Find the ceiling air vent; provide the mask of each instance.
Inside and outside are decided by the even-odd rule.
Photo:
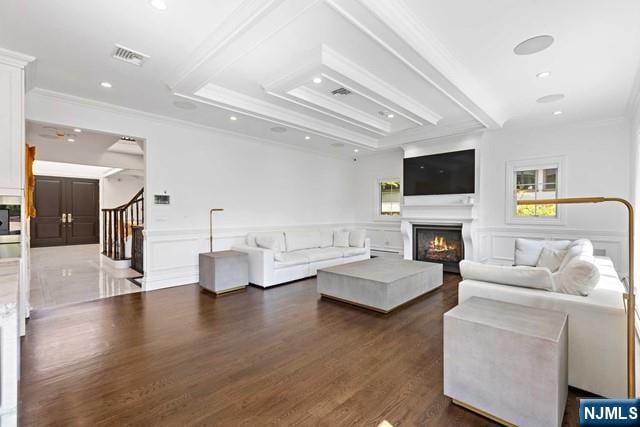
[[[348,95],[352,92],[348,89],[343,87],[339,87],[341,88],[336,89],[331,92],[332,95]]]
[[[134,65],[141,66],[149,59],[148,55],[138,52],[120,45],[115,44],[115,49],[112,56],[114,58]]]

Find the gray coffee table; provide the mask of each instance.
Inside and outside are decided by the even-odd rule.
[[[441,264],[381,257],[317,270],[317,287],[319,294],[323,297],[349,303],[383,313],[388,313],[402,305],[441,286],[443,282],[443,270]]]

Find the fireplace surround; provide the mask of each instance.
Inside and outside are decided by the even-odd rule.
[[[462,225],[451,225],[413,224],[413,260],[438,263],[442,264],[444,271],[459,273],[459,263],[464,257],[464,240],[462,234]]]

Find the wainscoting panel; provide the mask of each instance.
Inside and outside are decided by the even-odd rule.
[[[514,262],[515,239],[520,237],[525,238],[543,240],[574,240],[580,238],[586,238],[592,241],[596,255],[603,255],[611,258],[620,276],[624,278],[628,273],[627,240],[625,232],[619,231],[568,229],[543,229],[512,226],[514,227],[484,227],[476,230],[477,239],[482,242],[480,246],[481,252],[478,259],[500,264],[510,265]]]

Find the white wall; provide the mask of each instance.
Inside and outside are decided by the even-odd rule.
[[[626,209],[618,204],[573,206],[567,208],[566,224],[557,226],[519,225],[508,224],[506,220],[506,165],[508,161],[550,156],[564,156],[566,163],[566,196],[616,196],[626,198],[631,196],[631,180],[630,161],[631,151],[629,123],[623,119],[608,120],[537,129],[499,130],[405,145],[405,156],[410,157],[471,148],[477,148],[477,165],[479,172],[476,185],[478,220],[476,235],[480,258],[508,262],[512,260],[514,238],[520,236],[538,238],[573,238],[584,236],[591,238],[597,249],[603,250],[614,259],[618,269],[623,274],[627,272],[626,243]],[[355,181],[364,196],[358,199],[356,218],[363,223],[377,222],[372,216],[371,190],[377,178],[401,174],[402,156],[383,154],[360,160]]]
[[[145,152],[145,289],[197,282],[198,253],[208,250],[208,212],[210,208],[225,208],[224,212],[216,215],[216,248],[225,248],[241,240],[248,229],[276,227],[300,227],[313,224],[341,224],[353,222],[352,185],[354,165],[351,159],[338,159],[298,150],[255,139],[92,101],[37,91],[29,94],[27,104],[27,117],[31,120],[77,127],[118,134],[134,135],[146,139]],[[166,192],[171,196],[171,205],[155,205],[149,202],[154,195]]]
[[[124,204],[130,201],[135,194],[144,186],[144,178],[140,176],[134,176],[120,173],[101,179],[101,204],[103,208],[110,209]]]
[[[359,227],[366,229],[373,249],[392,251],[402,251],[403,243],[400,233],[400,218],[382,218],[377,217],[378,187],[378,179],[402,179],[402,167],[403,151],[399,149],[382,152],[360,158],[354,165],[355,174],[353,182],[354,190],[352,205],[355,211],[354,216]]]

